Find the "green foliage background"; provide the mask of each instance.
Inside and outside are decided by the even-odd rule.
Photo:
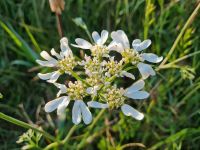
[[[182,149],[195,150],[200,150],[200,92],[200,55],[195,55],[178,63],[176,67],[171,67],[159,70],[156,77],[149,78],[146,86],[146,90],[151,92],[151,97],[147,100],[137,103],[132,103],[140,110],[145,113],[145,119],[140,122],[121,114],[120,111],[106,111],[90,132],[89,137],[84,149],[141,149],[145,145],[147,149],[155,149],[178,150]],[[53,47],[59,49],[59,36],[57,31],[55,15],[50,10],[48,0],[0,0],[0,91],[3,97],[0,101],[0,110],[4,113],[30,124],[37,124],[50,133],[60,138],[64,137],[68,132],[72,125],[71,120],[71,111],[67,110],[67,116],[66,121],[60,121],[54,112],[50,115],[46,114],[43,109],[44,103],[54,98],[56,93],[56,88],[50,86],[36,77],[37,73],[41,71],[45,72],[46,70],[38,66],[35,61],[41,50],[49,50]],[[181,30],[189,17],[199,2],[199,0],[102,0],[66,0],[65,9],[62,16],[64,35],[68,37],[73,44],[76,37],[81,37],[89,40],[88,36],[83,27],[78,24],[75,18],[80,17],[87,24],[87,29],[91,32],[95,30],[100,32],[103,28],[111,31],[119,29],[123,29],[127,34],[131,41],[136,38],[144,39],[149,38],[153,43],[149,51],[165,57],[169,51]],[[184,33],[174,52],[169,59],[170,63],[181,57],[200,51],[200,15],[198,10],[198,14]],[[27,130],[1,120],[0,121],[0,150],[20,149],[21,145],[16,143],[19,136]],[[82,135],[89,130],[86,125],[80,125],[65,146],[58,149],[75,149],[82,139]],[[40,141],[41,148],[49,143],[44,137]],[[79,51],[73,51],[77,56],[81,56]],[[98,111],[91,110],[97,115]]]

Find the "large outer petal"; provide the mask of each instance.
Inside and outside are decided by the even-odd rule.
[[[145,83],[143,80],[139,80],[137,81],[131,85],[131,86],[126,89],[126,93],[130,93],[135,92],[140,90],[144,87]]]
[[[103,45],[106,41],[108,38],[108,31],[106,30],[102,30],[101,35],[101,43],[99,44]]]
[[[61,74],[59,71],[55,71],[54,73],[48,81],[48,82],[52,83],[56,82],[59,77]]]
[[[99,46],[101,43],[101,38],[98,32],[96,31],[95,30],[92,34],[92,37],[95,43],[97,43]]]
[[[142,56],[141,57],[145,60],[152,63],[158,63],[162,61],[163,59],[162,55],[161,57],[159,57],[155,54],[151,53],[144,53],[140,55]]]
[[[137,51],[141,51],[147,48],[151,45],[151,40],[147,39],[148,40],[145,40],[142,42],[138,39],[134,40],[132,43],[132,47]]]
[[[69,97],[68,96],[64,96],[64,98],[62,102],[63,103],[60,103],[57,109],[57,115],[60,115],[64,114],[65,110],[68,105],[70,101]]]
[[[45,106],[44,108],[46,112],[51,112],[58,108],[59,104],[61,104],[63,100],[64,98],[65,100],[65,96],[61,96],[63,97],[60,97],[48,102]]]
[[[48,73],[42,74],[44,73],[38,73],[38,77],[43,80],[47,80],[51,78],[51,76],[56,72],[50,72],[52,73]]]
[[[145,79],[149,77],[150,75],[153,76],[156,74],[152,67],[150,65],[142,63],[138,63],[137,68],[138,66],[139,71],[141,74],[143,79]]]
[[[128,39],[124,31],[120,30],[116,31],[115,31],[111,33],[111,36],[113,40],[114,41],[118,43],[121,43],[122,44],[124,49],[126,48],[130,48],[129,40]]]
[[[72,122],[77,125],[78,124],[81,122],[81,116],[80,101],[78,100],[77,99],[74,103],[72,110]]]
[[[87,41],[81,38],[78,38],[74,41],[76,41],[77,45],[72,44],[72,46],[84,49],[90,49],[92,47],[91,43],[90,43]]]
[[[37,63],[42,66],[51,67],[55,67],[57,65],[57,61],[50,61],[52,60],[48,61],[36,60]]]
[[[126,104],[125,104],[121,106],[121,109],[123,113],[127,116],[130,116],[138,120],[142,120],[144,117],[144,115],[132,107]]]
[[[149,97],[149,93],[145,91],[135,91],[137,92],[127,93],[123,94],[127,97],[131,98],[132,99],[145,99]]]
[[[81,115],[82,113],[83,120],[85,124],[90,124],[92,120],[92,115],[89,109],[83,101],[80,101]]]
[[[102,109],[110,107],[107,105],[109,104],[98,103],[100,102],[94,101],[89,101],[88,103],[87,101],[87,105],[90,107],[95,108],[102,108]]]

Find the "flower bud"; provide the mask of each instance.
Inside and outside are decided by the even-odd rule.
[[[57,14],[61,14],[64,9],[65,2],[63,1],[65,0],[49,0],[50,7],[52,12],[55,12]]]

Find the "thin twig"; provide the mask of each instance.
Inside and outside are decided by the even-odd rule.
[[[62,21],[61,14],[58,14],[56,13],[57,29],[60,37],[61,39],[64,35],[62,25]]]
[[[120,147],[122,150],[128,147],[137,147],[135,146],[145,148],[147,147],[141,143],[129,143],[127,144],[126,144]]]

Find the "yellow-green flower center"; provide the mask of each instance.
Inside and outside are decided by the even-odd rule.
[[[113,86],[112,87],[107,89],[105,95],[105,99],[108,103],[109,104],[109,108],[114,109],[112,108],[117,108],[123,105],[124,103],[125,97],[123,96],[124,92],[124,89],[121,88],[119,89]]]
[[[68,57],[63,59],[59,61],[58,60],[58,65],[57,65],[60,70],[60,72],[69,72],[73,70],[73,69],[77,64],[74,57]]]
[[[73,83],[70,81],[68,84],[69,87],[67,89],[67,93],[70,97],[71,99],[76,100],[81,100],[87,95],[86,90],[86,88],[84,84],[80,81],[76,81]]]
[[[125,63],[135,63],[135,64],[140,61],[141,61],[141,58],[139,54],[136,50],[132,49],[124,49],[124,50],[121,54],[123,59]]]
[[[91,49],[92,56],[98,57],[102,57],[107,54],[109,53],[109,52],[106,46],[104,46],[94,45]]]

